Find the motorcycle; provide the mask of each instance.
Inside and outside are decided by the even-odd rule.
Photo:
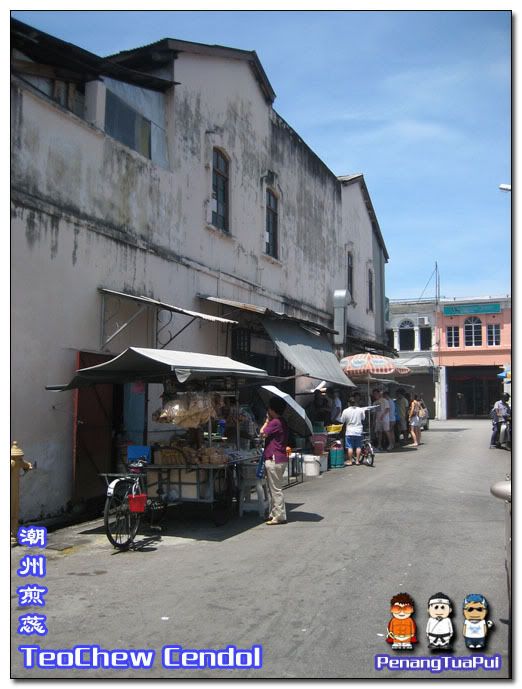
[[[498,446],[507,450],[511,450],[511,441],[512,437],[511,424],[511,416],[506,416],[500,425],[498,440]]]

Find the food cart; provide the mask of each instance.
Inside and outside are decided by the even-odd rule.
[[[245,474],[250,475],[260,456],[260,447],[240,449],[239,416],[236,423],[236,436],[231,443],[215,427],[218,416],[218,405],[225,397],[239,403],[239,387],[248,380],[268,378],[267,372],[226,357],[196,353],[131,347],[106,363],[78,370],[69,385],[46,387],[51,390],[68,390],[99,383],[122,383],[139,381],[163,384],[163,406],[155,412],[157,421],[171,423],[186,431],[185,436],[165,445],[150,446],[146,441],[130,465],[128,473],[102,474],[107,483],[107,496],[104,517],[107,535],[112,544],[121,549],[128,547],[136,535],[141,515],[145,513],[154,518],[163,513],[168,505],[190,502],[210,504],[215,524],[222,524],[230,517],[240,495],[243,466]]]

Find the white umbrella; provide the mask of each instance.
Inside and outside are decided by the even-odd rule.
[[[277,397],[281,399],[285,402],[286,406],[282,416],[285,420],[290,430],[301,437],[305,437],[313,433],[313,427],[303,407],[301,406],[287,393],[274,386],[268,385],[259,387],[258,393],[265,405],[268,405],[272,397]]]

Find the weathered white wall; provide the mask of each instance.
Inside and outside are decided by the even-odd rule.
[[[201,254],[213,255],[224,273],[232,273],[246,280],[244,287],[224,291],[219,295],[246,301],[252,299],[303,317],[329,322],[332,316],[334,286],[345,272],[337,247],[343,241],[340,210],[340,187],[335,177],[265,101],[247,63],[235,60],[213,58],[181,53],[175,63],[174,78],[182,84],[175,91],[175,148],[172,159],[179,185],[177,199],[180,224],[192,219],[195,235],[199,237]],[[230,159],[231,199],[230,236],[210,227],[210,207],[213,146],[221,148]],[[271,187],[279,199],[279,255],[277,261],[265,255],[265,218],[266,174],[269,170],[275,173],[275,181]],[[198,233],[197,219],[202,222],[205,231]]]
[[[12,321],[13,375],[11,431],[30,459],[37,460],[38,469],[25,477],[21,497],[21,515],[30,518],[58,511],[72,496],[72,393],[53,393],[45,390],[45,385],[68,382],[76,367],[76,351],[83,350],[99,351],[101,298],[97,290],[99,286],[156,297],[193,310],[201,310],[195,293],[213,291],[217,280],[173,258],[167,246],[172,232],[163,219],[172,213],[170,197],[171,180],[140,157],[68,113],[24,91],[14,94],[14,123],[12,171],[13,195],[12,214]],[[195,321],[169,348],[214,352],[222,349],[220,327]],[[143,316],[111,343],[109,351],[115,354],[129,346],[151,346],[148,335],[152,324]],[[189,321],[180,314],[175,331]],[[152,207],[151,197],[159,202]]]
[[[76,353],[81,350],[100,351],[100,287],[150,296],[192,310],[217,313],[219,307],[201,303],[195,295],[202,293],[256,303],[331,326],[333,314],[333,291],[346,285],[346,252],[351,245],[355,257],[356,305],[348,310],[349,322],[373,335],[373,315],[366,311],[367,288],[361,282],[372,259],[372,228],[357,184],[342,190],[338,180],[266,102],[246,61],[181,54],[174,64],[174,79],[182,83],[165,96],[168,169],[158,166],[16,81],[12,96],[12,336],[13,358],[12,437],[18,440],[29,459],[38,460],[38,470],[25,477],[21,506],[24,519],[59,511],[72,496],[72,393],[45,392],[45,385],[68,382],[76,367]],[[209,226],[212,167],[212,147],[221,147],[231,159],[231,236]],[[223,327],[196,321],[168,348],[224,354],[227,343]],[[272,187],[279,198],[279,260],[264,256],[266,172],[276,173]],[[116,354],[129,346],[152,346],[150,317],[142,316],[110,344],[108,351]],[[177,330],[188,321],[179,316]]]
[[[339,253],[344,261],[344,281],[341,288],[347,288],[347,255],[350,250],[354,258],[354,270],[353,275],[354,291],[352,303],[347,306],[347,324],[360,332],[362,337],[366,336],[370,339],[376,339],[376,315],[375,308],[382,297],[384,286],[379,294],[380,283],[378,278],[381,267],[374,259],[374,244],[372,224],[366,208],[362,191],[358,183],[354,183],[342,186],[342,220],[346,235],[344,243],[340,247]],[[374,312],[368,310],[368,272],[370,268],[374,273]]]
[[[385,263],[384,254],[381,246],[375,233],[374,232],[372,237],[373,249],[374,279],[374,325],[375,339],[379,341],[385,341]]]

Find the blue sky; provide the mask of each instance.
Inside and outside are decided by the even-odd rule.
[[[511,194],[499,191],[499,183],[511,183],[511,16],[508,11],[222,11],[14,11],[13,17],[102,56],[169,37],[256,51],[277,95],[274,107],[336,175],[363,172],[390,256],[386,271],[386,294],[391,299],[435,296],[435,284],[432,275],[436,261],[439,267],[442,296],[453,297],[511,294]]]

